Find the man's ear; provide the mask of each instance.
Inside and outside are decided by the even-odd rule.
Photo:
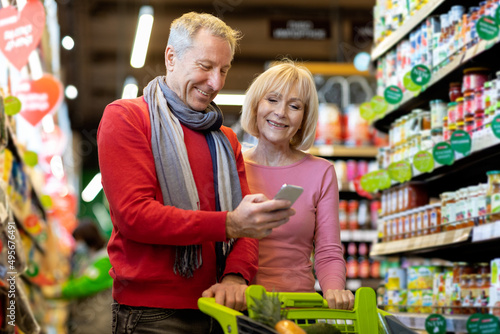
[[[167,71],[172,71],[175,63],[176,55],[174,50],[172,46],[168,45],[165,52],[165,64]]]

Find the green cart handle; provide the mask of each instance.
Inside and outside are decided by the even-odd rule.
[[[198,299],[198,306],[201,311],[217,320],[226,334],[237,333],[237,316],[243,316],[244,314],[228,307],[222,305],[215,302],[215,298],[203,297]]]

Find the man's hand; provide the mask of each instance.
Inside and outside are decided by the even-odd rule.
[[[260,239],[269,235],[272,231],[272,229],[280,226],[288,222],[290,216],[295,215],[295,210],[290,208],[291,203],[287,200],[268,200],[266,196],[261,194],[246,195],[236,209],[228,213],[226,219],[226,234],[227,238],[247,237]]]
[[[247,308],[245,295],[245,291],[248,286],[245,280],[241,276],[229,274],[225,276],[221,282],[214,285],[209,288],[202,293],[202,297],[215,297],[215,302],[219,304],[224,305],[228,307],[238,311],[242,311]]]
[[[334,309],[341,309],[352,310],[354,306],[354,297],[353,293],[349,290],[340,290],[328,289],[324,295],[324,298],[327,300],[329,308]]]

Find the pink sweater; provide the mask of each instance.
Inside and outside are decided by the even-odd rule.
[[[245,162],[248,184],[252,193],[264,193],[268,198],[272,198],[284,183],[302,186],[305,190],[293,206],[296,212],[289,222],[274,230],[270,236],[260,240],[259,245],[259,268],[253,283],[263,285],[268,291],[297,292],[313,292],[315,281],[312,270],[311,253],[315,251],[315,272],[323,291],[330,289],[345,289],[345,263],[342,252],[338,214],[338,186],[334,166],[326,160],[308,154],[304,159],[291,165],[276,167],[257,165],[250,162]]]

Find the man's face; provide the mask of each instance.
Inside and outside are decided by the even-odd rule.
[[[193,45],[179,58],[172,46],[168,46],[166,52],[167,84],[179,97],[187,106],[194,110],[203,111],[223,87],[225,83],[226,76],[231,66],[232,54],[229,43],[225,40],[219,37],[214,36],[204,29],[197,32],[193,40]]]

